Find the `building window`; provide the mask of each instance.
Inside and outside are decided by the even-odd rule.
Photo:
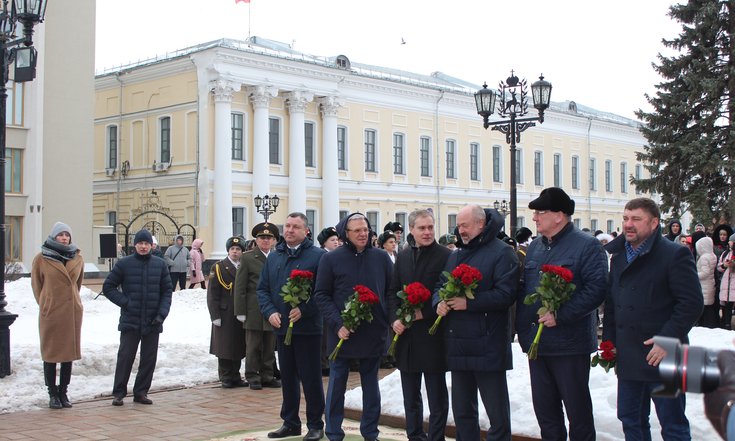
[[[608,234],[613,232],[614,230],[614,221],[612,220],[607,220],[607,232]]]
[[[5,216],[6,225],[5,246],[5,257],[6,263],[11,262],[18,262],[22,260],[22,233],[23,217],[11,216]]]
[[[575,228],[580,229],[581,227],[581,219],[577,218],[575,218],[574,220],[573,218],[573,223],[575,227]]]
[[[446,140],[446,177],[449,179],[456,179],[456,145],[454,140]]]
[[[376,134],[375,130],[368,129],[364,131],[365,157],[365,171],[370,172],[376,172]]]
[[[232,231],[234,236],[244,236],[244,225],[245,207],[232,207]]]
[[[454,234],[457,224],[457,215],[455,214],[449,214],[447,217],[447,232],[450,234]]]
[[[523,166],[522,165],[522,158],[523,158],[521,149],[517,149],[516,151],[515,168],[516,180],[516,184],[520,184],[523,182],[522,175]]]
[[[337,143],[338,165],[338,170],[347,170],[346,145],[346,127],[341,126],[337,128]]]
[[[536,151],[534,154],[534,184],[537,186],[542,186],[543,184],[542,172],[543,168],[543,159],[542,152]]]
[[[571,160],[572,186],[573,189],[579,189],[579,156],[572,156]]]
[[[231,131],[232,153],[232,159],[237,160],[244,160],[243,149],[243,114],[237,113],[231,113]]]
[[[479,180],[479,144],[475,143],[470,143],[470,179],[475,181]]]
[[[598,230],[598,220],[596,219],[591,219],[590,223],[591,221],[590,227],[593,233]]]
[[[275,118],[269,118],[269,160],[270,164],[281,164],[280,155],[280,123],[279,119]]]
[[[613,192],[612,163],[610,160],[606,160],[605,163],[605,188],[607,192]]]
[[[365,215],[372,229],[378,233],[379,229],[378,224],[379,226],[378,212],[376,211],[369,211],[365,213]]]
[[[642,165],[640,164],[636,164],[635,167],[635,179],[637,180],[641,179],[642,173]],[[635,189],[636,194],[641,194],[641,193],[636,184],[636,191]]]
[[[108,158],[107,169],[116,169],[118,160],[118,128],[115,124],[108,127],[107,134],[107,154]]]
[[[522,216],[518,216],[517,218],[517,222],[516,229],[520,228],[525,226],[525,218]]]
[[[421,176],[426,177],[431,176],[430,163],[430,138],[426,137],[420,137],[420,162]]]
[[[594,158],[590,158],[589,163],[589,187],[591,191],[595,191],[596,189],[596,159]]]
[[[404,161],[404,135],[399,133],[394,133],[393,138],[393,151],[394,173],[400,175],[405,174]]]
[[[341,220],[348,216],[349,212],[350,211],[344,210],[339,210],[339,220]]]
[[[23,83],[17,83],[9,79],[6,86],[7,93],[6,106],[6,125],[23,126],[23,118],[24,88]]]
[[[314,153],[314,124],[310,122],[306,122],[304,126],[305,130],[305,134],[304,138],[305,144],[305,167],[314,167],[315,162]]]
[[[307,225],[308,231],[310,231],[313,237],[315,235],[316,211],[312,209],[307,209],[305,213],[305,214],[307,218]]]
[[[501,170],[502,172],[501,155],[501,147],[496,145],[492,147],[492,151],[493,175],[493,181],[498,183],[502,182],[502,177]]]
[[[160,122],[160,163],[171,163],[171,117],[164,117],[159,120]]]
[[[22,180],[23,162],[23,150],[14,148],[6,148],[5,153],[6,157],[5,170],[5,190],[9,193],[22,193],[22,186],[23,178]]]
[[[406,213],[396,213],[395,216],[395,221],[399,223],[403,226],[404,230],[404,234],[402,234],[400,243],[404,243],[406,239],[406,236],[408,231],[408,227],[406,223],[407,216]]]
[[[628,189],[627,168],[627,163],[625,162],[621,162],[620,165],[620,172],[621,192],[623,193],[627,193]]]
[[[561,187],[561,154],[557,153],[553,155],[553,179],[555,187]]]

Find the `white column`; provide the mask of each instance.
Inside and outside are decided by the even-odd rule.
[[[337,121],[338,109],[344,104],[337,97],[329,96],[318,99],[322,116],[323,127],[322,176],[322,207],[321,220],[322,226],[333,226],[337,224],[339,220],[339,193]]]
[[[270,189],[269,126],[269,108],[272,97],[277,96],[278,92],[276,88],[265,86],[247,88],[254,111],[253,134],[252,194],[251,200],[257,195],[264,196],[269,193]],[[256,224],[263,222],[263,217],[252,204],[248,209],[250,213],[250,222],[249,229],[244,233],[248,238],[249,230]]]
[[[240,90],[240,84],[222,79],[209,83],[214,94],[215,107],[214,136],[214,162],[213,215],[214,219],[213,226],[213,239],[214,243],[210,245],[212,252],[210,258],[220,260],[228,254],[225,248],[227,239],[232,236],[232,182],[231,159],[231,104],[234,93]]]
[[[288,94],[287,100],[287,104],[290,115],[289,138],[289,182],[288,207],[289,213],[296,212],[306,213],[306,180],[305,157],[305,133],[304,124],[305,120],[304,116],[307,103],[313,100],[313,94],[302,91],[295,91]]]

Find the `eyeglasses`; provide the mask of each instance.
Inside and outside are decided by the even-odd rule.
[[[547,210],[537,210],[532,213],[536,216],[545,214],[549,211]]]
[[[364,233],[368,233],[369,231],[369,229],[368,228],[364,228],[362,229],[348,229],[345,231],[351,232],[355,232],[359,234]]]

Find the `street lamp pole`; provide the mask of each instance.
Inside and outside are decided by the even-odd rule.
[[[32,45],[33,26],[43,21],[47,0],[11,0],[9,9],[7,0],[3,0],[0,15],[0,80],[0,196],[0,260],[6,268],[6,225],[5,221],[6,123],[6,109],[7,91],[6,84],[9,79],[9,67],[15,61],[14,82],[22,82],[34,80],[35,74],[37,51]],[[7,305],[4,282],[0,286],[0,379],[11,374],[10,351],[10,327],[18,316],[4,309]],[[16,38],[16,25],[20,21],[23,26],[23,36]]]
[[[486,82],[475,95],[477,111],[483,118],[483,125],[485,129],[492,126],[492,130],[497,130],[506,135],[506,141],[510,146],[510,225],[511,237],[514,237],[517,227],[517,144],[521,139],[521,133],[527,129],[536,125],[535,122],[544,123],[544,111],[549,107],[552,85],[541,75],[538,80],[531,85],[533,104],[538,112],[538,117],[525,117],[528,112],[528,94],[527,83],[525,79],[521,80],[511,70],[511,76],[504,82],[499,82],[499,92],[487,88]],[[490,122],[488,117],[493,114],[496,108],[496,100],[499,94],[501,100],[497,104],[498,115],[502,118],[510,119]]]
[[[261,198],[258,194],[254,199],[254,203],[256,207],[256,211],[262,214],[266,223],[267,223],[269,218],[271,214],[275,213],[278,207],[280,202],[280,198],[276,195],[270,198],[268,194]]]

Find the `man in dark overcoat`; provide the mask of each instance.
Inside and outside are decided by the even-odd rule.
[[[617,373],[618,383],[617,412],[627,440],[651,439],[649,420],[650,402],[654,403],[664,439],[691,439],[689,422],[685,414],[686,399],[684,393],[675,398],[654,397],[650,393],[661,384],[658,365],[667,353],[652,341],[654,336],[674,337],[687,344],[687,335],[702,313],[703,307],[703,296],[692,252],[661,235],[660,212],[657,204],[649,198],[636,198],[626,203],[623,216],[623,233],[604,247],[613,255],[610,268],[610,278],[603,322],[603,340],[611,340],[617,349]]]
[[[488,434],[488,440],[511,440],[510,408],[506,375],[506,370],[512,369],[509,309],[515,299],[518,280],[518,262],[514,249],[496,237],[504,225],[504,217],[496,210],[483,208],[477,205],[469,205],[461,208],[457,215],[458,249],[450,255],[444,269],[450,273],[460,264],[467,264],[479,270],[483,277],[474,293],[474,300],[459,296],[442,301],[439,295],[439,289],[447,280],[445,276],[441,276],[434,292],[432,301],[438,315],[444,316],[443,322],[448,368],[451,372],[452,384],[452,408],[457,430],[457,440],[480,440],[480,432],[477,408],[477,396],[479,392],[491,425]]]
[[[207,304],[212,324],[211,332],[210,353],[218,357],[218,372],[222,387],[229,388],[246,386],[240,375],[241,360],[245,355],[245,335],[241,324],[236,318],[234,303],[234,287],[236,274],[244,244],[241,237],[231,237],[226,241],[227,256],[212,266],[210,274],[210,283],[207,290]]]
[[[444,339],[441,331],[431,336],[428,331],[437,316],[430,300],[420,309],[415,311],[415,320],[408,329],[396,315],[402,300],[395,294],[411,283],[420,282],[429,290],[433,290],[452,250],[438,244],[435,240],[434,217],[432,213],[426,210],[416,210],[408,216],[409,233],[407,240],[409,247],[399,253],[395,264],[391,287],[388,291],[389,314],[393,329],[399,337],[397,342],[395,357],[397,367],[400,372],[406,422],[406,434],[409,440],[443,440],[449,408],[445,373],[447,369],[445,356]],[[422,376],[426,387],[430,414],[428,435],[423,428],[423,404],[421,390]]]

